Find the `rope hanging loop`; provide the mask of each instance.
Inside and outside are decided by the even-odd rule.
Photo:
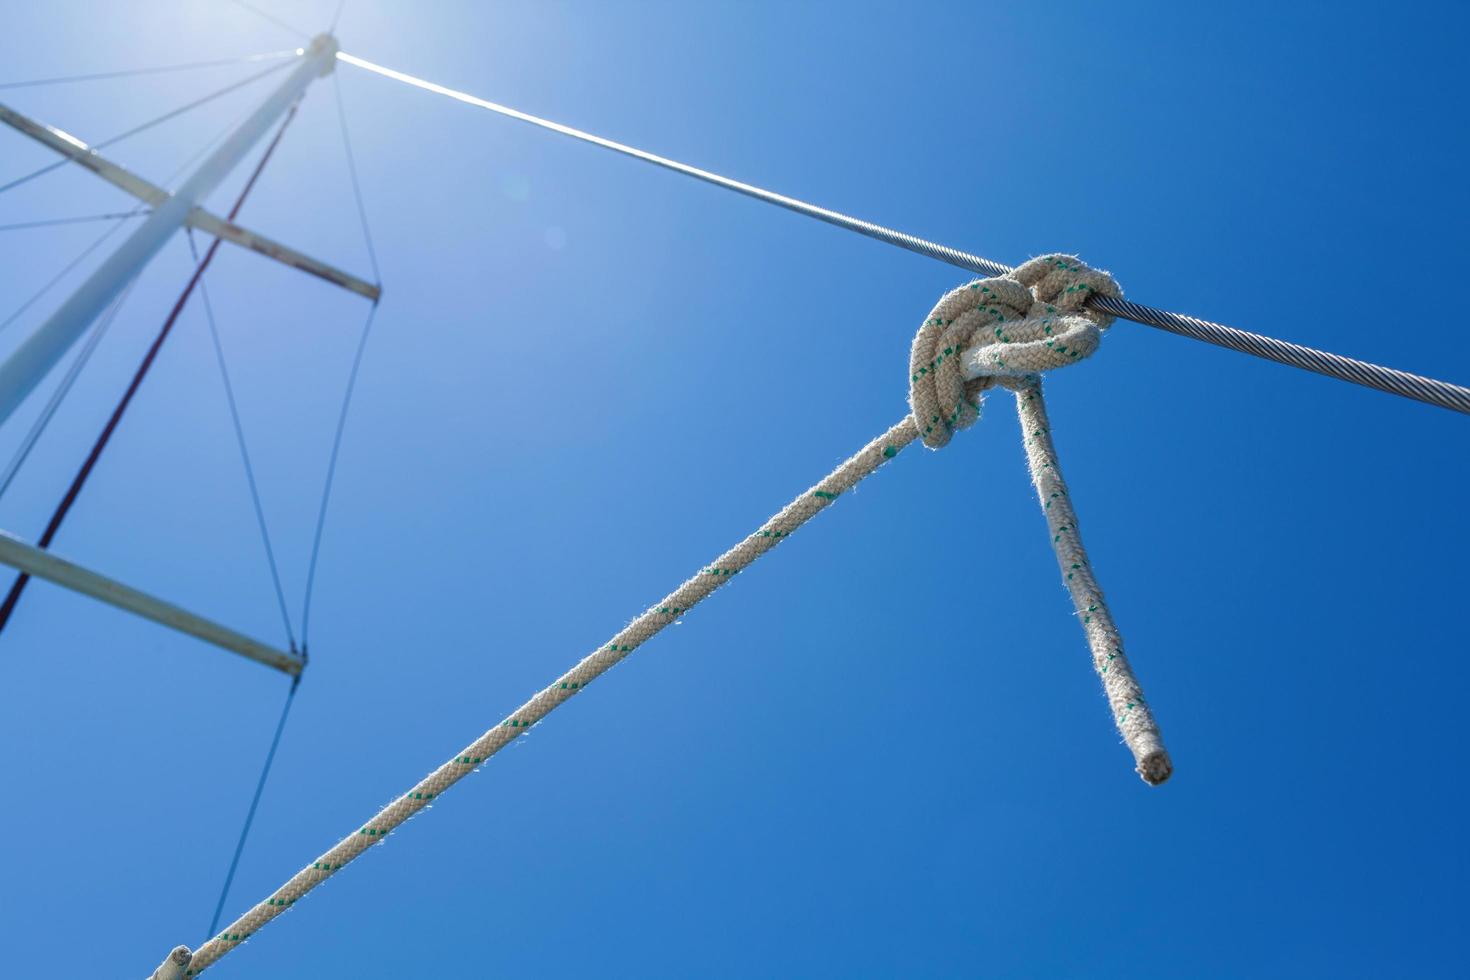
[[[1123,651],[1123,643],[1088,560],[1052,439],[1041,388],[1040,373],[1085,359],[1095,352],[1113,318],[1085,304],[1096,295],[1122,300],[1122,290],[1108,273],[1092,269],[1073,255],[1052,254],[1032,259],[1005,276],[976,280],[945,294],[916,333],[910,357],[910,421],[927,447],[935,450],[947,444],[955,433],[979,420],[984,390],[998,385],[1014,391],[1032,479],[1050,529],[1054,552],[1086,637],[1118,730],[1134,756],[1139,775],[1151,785],[1161,784],[1172,775],[1172,764],[1142,690]]]

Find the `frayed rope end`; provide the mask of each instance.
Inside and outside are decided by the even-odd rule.
[[[1161,785],[1171,777],[1173,772],[1172,763],[1166,751],[1161,748],[1148,753],[1138,760],[1137,771],[1142,779],[1151,786]]]

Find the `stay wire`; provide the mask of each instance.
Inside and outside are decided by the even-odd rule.
[[[212,938],[216,930],[255,817],[300,683],[301,674],[293,678],[267,753],[240,833],[219,895],[206,938]]]
[[[8,231],[94,222],[108,220],[117,220],[149,213],[148,211],[140,211],[136,210],[63,218],[48,219],[6,224],[0,224],[0,231]]]
[[[91,254],[123,227],[126,219],[139,216],[144,210],[140,207],[116,222],[88,245],[53,277],[45,283],[0,323],[0,332],[13,323],[85,260]]]
[[[379,304],[375,300],[367,314],[354,356],[338,417],[328,461],[310,555],[303,602],[301,643],[303,655],[307,651],[309,619],[325,524],[346,424],[365,352],[369,341]],[[334,72],[334,85],[340,130],[356,205],[376,285],[381,286],[381,273],[373,240],[353,152],[341,89]]]
[[[200,262],[191,229],[189,236],[190,248],[198,263],[196,277],[199,283],[242,457],[283,620],[293,653],[297,650],[274,556],[264,518],[244,435],[207,289],[203,281],[203,274],[220,243],[218,238],[211,244],[204,259]],[[208,935],[212,937],[218,925],[264,792],[302,676],[298,674],[293,678],[258,778],[246,816],[236,843],[209,927]],[[234,219],[297,112],[297,105],[293,105],[279,127],[229,214],[230,221]],[[301,655],[306,659],[304,647]]]
[[[382,287],[381,274],[363,196],[345,109],[345,104],[338,75],[333,71],[332,78],[340,131],[355,202],[376,285]]]
[[[239,451],[259,531],[284,628],[293,654],[298,650],[285,596],[278,565],[267,524],[245,433],[207,285],[207,276],[201,275],[199,279],[199,289]],[[203,268],[192,228],[186,229],[189,248],[197,266]]]
[[[1087,305],[1108,314],[1255,356],[1460,412],[1470,414],[1470,388],[1244,331],[1206,320],[1143,306],[1129,301],[1094,295]],[[752,185],[530,114],[340,52],[337,59],[403,83],[610,150],[875,239],[984,276],[1000,276],[1012,271],[1007,265]]]
[[[263,10],[244,0],[231,0],[237,5],[280,28],[303,39],[310,39],[309,33]]]
[[[4,470],[0,475],[0,499],[4,496],[83,370],[116,318],[140,276],[135,275],[116,299],[114,299],[82,345],[81,349],[54,390]]]
[[[375,302],[369,310],[359,340],[349,374],[330,452],[313,539],[303,603],[302,624],[302,655],[307,655],[309,641],[308,633],[315,578],[332,490],[346,423],[365,352],[379,306]]]
[[[226,66],[285,58],[299,53],[295,48],[232,58],[195,62],[148,68],[122,70],[1,83],[0,90],[35,87],[156,74]]]
[[[0,186],[0,193],[3,193],[68,164],[88,153],[106,148],[230,93],[290,66],[291,62],[283,62],[230,84],[218,90],[168,112],[158,117],[94,145],[80,145],[61,159],[8,182]]]
[[[314,582],[338,457],[354,390],[378,305],[376,300],[370,308],[356,349],[334,435],[311,549],[303,605],[300,653],[308,658],[308,628]],[[300,681],[300,674],[293,681],[269,748],[210,923],[207,938],[212,938],[216,931],[273,763]],[[210,313],[210,326],[253,499],[263,539],[270,559],[272,576],[289,636],[290,625],[279,575],[272,552],[240,422],[215,324]],[[340,89],[334,85],[351,180],[375,278],[380,286],[381,280],[347,133]],[[206,310],[210,309],[208,294],[200,282]],[[297,647],[291,638],[293,652]]]

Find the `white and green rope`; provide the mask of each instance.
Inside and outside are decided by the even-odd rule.
[[[1009,276],[972,282],[947,294],[927,317],[916,336],[911,357],[911,414],[869,443],[732,548],[721,555],[500,722],[383,809],[193,953],[177,947],[159,971],[183,970],[154,976],[196,976],[425,807],[444,792],[770,550],[917,439],[936,449],[978,419],[982,390],[998,384],[1015,391],[1031,471],[1050,528],[1057,557],[1080,618],[1117,725],[1145,781],[1155,785],[1167,780],[1173,770],[1089,564],[1051,440],[1037,372],[1074,363],[1094,351],[1109,319],[1084,306],[1091,294],[1121,296],[1113,280],[1068,256],[1048,256],[1028,262]]]
[[[954,432],[978,421],[982,390],[997,385],[1014,391],[1028,463],[1052,537],[1052,545],[1120,733],[1133,754],[1141,777],[1154,786],[1168,779],[1173,769],[1158,729],[1123,650],[1123,644],[1087,556],[1051,436],[1039,373],[1075,363],[1095,353],[1112,318],[1096,311],[1096,298],[1121,299],[1121,291],[1111,276],[1083,265],[1075,256],[1051,255],[1030,260],[1006,276],[974,281],[949,293],[938,303],[916,335],[911,355],[911,407],[924,444],[934,449],[946,445]]]

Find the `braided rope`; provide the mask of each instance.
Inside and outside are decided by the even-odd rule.
[[[236,920],[197,950],[186,976],[196,976],[374,844],[381,843],[388,834],[563,703],[584,690],[588,684],[729,581],[744,568],[770,550],[912,442],[918,432],[907,416],[774,516],[761,527],[696,574],[498,724],[383,809],[358,830],[295,875],[268,898]]]
[[[1050,427],[1038,378],[1031,378],[1015,394],[1032,478],[1053,538],[1053,546],[1062,575],[1081,622],[1117,728],[1135,758],[1138,774],[1151,785],[1161,784],[1173,774],[1171,762],[1141,688],[1124,653],[1122,640],[1091,567],[1050,434]]]
[[[1122,299],[1121,290],[1109,274],[1091,269],[1072,255],[1049,255],[1030,260],[1006,276],[973,281],[942,297],[916,336],[911,354],[911,406],[925,446],[936,449],[948,443],[954,431],[973,425],[979,418],[981,391],[996,384],[1014,390],[1030,472],[1052,535],[1053,549],[1083,628],[1118,728],[1135,759],[1140,776],[1153,786],[1168,780],[1173,768],[1140,686],[1123,651],[1123,643],[1090,565],[1051,436],[1039,372],[1069,365],[1094,354],[1112,318],[1095,310],[1095,297]]]
[[[198,975],[425,807],[628,655],[697,605],[917,439],[935,448],[947,443],[952,432],[978,420],[980,390],[998,384],[1014,390],[1027,439],[1027,458],[1054,538],[1054,547],[1083,624],[1116,721],[1145,781],[1158,785],[1172,770],[1083,549],[1050,438],[1036,372],[1075,362],[1095,350],[1108,318],[1082,307],[1091,292],[1121,295],[1112,279],[1065,255],[1030,261],[1008,277],[973,282],[946,295],[922,325],[914,343],[910,415],[873,440],[753,532],[700,571],[508,716],[231,924],[194,953],[184,976]],[[980,377],[965,380],[959,366],[967,357],[986,360]]]
[[[186,975],[185,971],[192,959],[192,955],[187,946],[176,946],[148,979],[150,980],[181,980]]]

